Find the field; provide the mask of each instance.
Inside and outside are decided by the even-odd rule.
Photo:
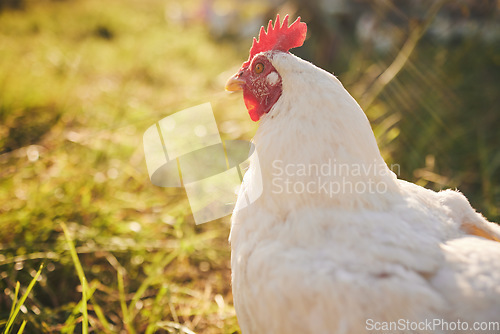
[[[224,92],[224,82],[246,60],[251,38],[228,23],[222,30],[199,13],[200,2],[148,1],[49,0],[0,2],[0,328],[10,327],[9,316],[18,311],[11,329],[15,334],[26,320],[25,333],[55,332],[152,333],[238,333],[239,329],[232,301],[230,279],[229,216],[200,226],[194,223],[184,189],[160,188],[150,183],[141,140],[145,130],[163,117],[189,107],[210,101],[223,140],[250,139],[258,126],[248,118],[241,96]],[[499,101],[500,56],[499,43],[482,42],[473,35],[454,41],[439,42],[424,34],[439,8],[430,8],[420,25],[397,31],[394,48],[382,54],[348,36],[334,41],[345,48],[333,57],[322,57],[332,51],[321,47],[325,39],[312,37],[295,53],[335,73],[366,109],[386,161],[399,164],[401,177],[433,189],[458,188],[468,196],[475,207],[492,220],[500,220],[500,132]],[[259,2],[246,2],[242,16],[255,27],[249,34],[256,34],[259,26],[250,17],[264,17],[274,10]],[[218,11],[234,10],[230,1],[217,1]],[[290,8],[305,11],[304,20],[315,13],[301,7],[300,0]],[[321,31],[328,37],[328,31],[312,24],[310,32]],[[14,302],[28,291],[29,295],[24,302]],[[377,80],[383,72],[388,82]]]

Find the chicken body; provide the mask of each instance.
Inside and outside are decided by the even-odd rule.
[[[254,157],[244,178],[233,217],[230,239],[232,252],[232,280],[235,308],[243,334],[280,333],[360,333],[381,330],[381,322],[396,322],[398,327],[390,333],[424,333],[455,332],[443,326],[430,327],[427,323],[416,330],[408,329],[408,322],[466,322],[470,329],[478,321],[500,321],[500,242],[500,227],[486,220],[472,208],[465,197],[458,192],[449,190],[438,193],[398,179],[389,169],[382,158],[368,120],[356,102],[333,75],[286,52],[270,51],[264,53],[282,78],[282,95],[269,112],[262,117],[254,141],[258,159]],[[241,203],[261,188],[262,192],[256,201],[245,207]],[[351,171],[333,172],[332,167],[346,165]],[[317,166],[305,173],[301,171],[303,166]],[[329,166],[330,172],[320,171],[320,166]],[[360,173],[353,172],[355,168],[365,169]],[[367,190],[370,183],[375,188]]]

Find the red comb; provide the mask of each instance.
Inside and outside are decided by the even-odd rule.
[[[267,33],[262,25],[261,27],[258,41],[254,36],[252,46],[250,50],[250,55],[248,61],[243,64],[243,66],[248,65],[253,57],[258,53],[271,50],[277,50],[285,52],[292,48],[299,47],[302,45],[305,39],[307,30],[307,26],[304,22],[300,22],[300,17],[297,18],[295,22],[288,26],[288,15],[286,15],[281,25],[280,24],[280,19],[278,14],[273,28],[271,19],[268,24]]]

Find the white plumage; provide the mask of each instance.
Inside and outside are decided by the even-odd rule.
[[[401,319],[416,322],[439,320],[450,322],[462,321],[471,326],[477,321],[500,321],[500,242],[500,227],[486,220],[472,208],[465,197],[458,192],[449,190],[438,193],[398,179],[387,167],[381,156],[367,118],[356,102],[333,75],[286,52],[268,51],[264,53],[282,78],[282,95],[269,112],[263,116],[253,141],[258,155],[258,163],[251,161],[237,200],[244,201],[250,190],[259,186],[262,175],[263,194],[250,205],[233,213],[230,239],[232,251],[232,280],[235,308],[243,334],[282,333],[364,333],[375,322],[396,322]],[[318,191],[291,192],[279,191],[277,177],[283,189],[285,179],[290,184],[316,184],[320,180],[329,184],[377,184],[383,191],[343,191],[335,194]],[[361,166],[366,170],[376,165],[377,172],[344,174],[336,173],[309,174],[299,173],[292,166],[321,166],[332,162],[336,165]],[[413,332],[433,332],[427,327]],[[390,333],[412,331],[399,328]],[[283,171],[284,166],[291,166],[288,174]],[[438,327],[435,332],[446,332],[445,328]]]

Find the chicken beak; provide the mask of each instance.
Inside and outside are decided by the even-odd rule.
[[[244,85],[246,84],[245,81],[240,78],[240,73],[238,73],[234,75],[226,82],[225,89],[227,91],[233,92],[235,91],[239,91],[243,90]]]

